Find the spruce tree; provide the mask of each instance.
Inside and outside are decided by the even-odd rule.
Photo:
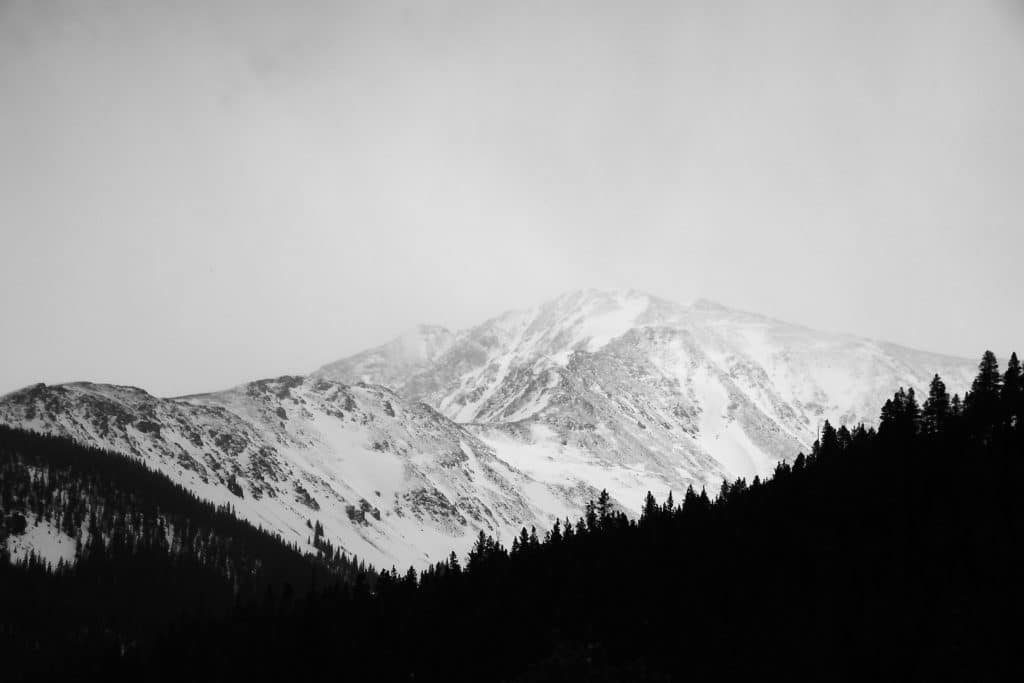
[[[971,390],[972,394],[994,394],[999,388],[1001,381],[999,373],[997,360],[992,351],[988,350],[984,352],[982,359],[979,363],[979,370],[977,376],[972,384]]]
[[[685,493],[683,506],[684,510],[691,512],[698,507],[698,498],[692,486],[689,484]]]
[[[893,429],[897,422],[897,409],[892,399],[887,399],[882,408],[879,420],[879,432],[886,433]]]
[[[592,531],[596,529],[598,525],[598,517],[595,504],[593,500],[589,500],[585,507],[585,524],[584,531],[588,530]],[[583,524],[583,519],[577,525],[578,532],[581,524]]]
[[[610,497],[606,489],[602,489],[598,497],[597,504],[597,511],[598,519],[601,525],[604,526],[608,520],[611,514],[612,508]]]
[[[973,382],[970,391],[965,400],[965,415],[975,431],[983,439],[989,438],[996,424],[1000,422],[998,412],[1002,380],[995,355],[990,351],[986,351],[979,364],[978,373]]]
[[[562,541],[561,522],[557,517],[548,536],[549,542],[553,544],[557,544]]]
[[[647,521],[653,520],[657,515],[658,511],[658,507],[655,499],[650,490],[649,492],[648,490],[643,507],[641,519]]]
[[[963,407],[959,394],[954,394],[950,402],[950,416],[954,418],[958,418],[962,415]]]
[[[568,517],[567,517],[565,521],[563,536],[565,541],[572,541],[575,537],[576,533],[573,525]]]
[[[979,363],[978,373],[973,382],[971,387],[968,404],[968,409],[975,407],[980,410],[984,410],[990,408],[999,394],[1001,382],[997,359],[991,351],[986,351]]]
[[[1007,426],[1012,427],[1020,424],[1024,410],[1024,376],[1017,354],[1012,352],[1002,380],[1001,400],[1004,416]]]
[[[834,428],[827,419],[822,426],[818,456],[828,457],[834,456],[839,450],[838,443],[838,434]]]
[[[848,428],[844,424],[837,431],[837,441],[840,451],[845,451],[852,444],[853,436]]]
[[[918,431],[921,415],[921,409],[916,399],[915,390],[911,387],[907,390],[904,402],[903,411],[904,424],[906,428],[914,433]]]
[[[924,404],[922,416],[923,431],[927,434],[937,434],[943,429],[949,417],[950,409],[950,399],[945,385],[938,374],[935,374],[930,385],[929,396]]]
[[[577,520],[575,527],[575,536],[582,536],[586,535],[589,529],[585,522],[583,518]],[[596,525],[596,517],[592,517],[594,518]]]

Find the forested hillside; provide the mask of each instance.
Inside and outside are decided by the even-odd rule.
[[[715,493],[690,490],[663,502],[649,496],[640,519],[628,519],[602,495],[581,520],[567,520],[548,532],[525,530],[509,543],[482,536],[467,559],[454,557],[421,574],[383,572],[372,592],[330,588],[290,602],[251,603],[226,617],[190,613],[156,638],[88,663],[112,678],[181,680],[288,679],[327,672],[335,679],[409,680],[626,681],[771,679],[806,680],[1003,680],[1020,677],[1016,631],[1024,612],[1024,585],[1017,559],[1024,521],[1020,484],[1024,469],[1024,397],[1020,364],[1014,355],[1002,373],[993,354],[986,352],[969,394],[950,397],[937,375],[925,400],[902,388],[882,408],[879,430],[824,427],[811,452],[778,466],[770,479],[734,480]]]
[[[217,506],[200,500],[185,489],[127,457],[82,447],[68,440],[0,427],[0,605],[0,644],[17,656],[7,658],[8,675],[24,670],[44,671],[65,665],[62,660],[118,654],[140,644],[176,620],[223,618],[238,606],[251,603],[272,604],[328,586],[373,582],[373,576],[341,555],[321,533],[319,522],[311,522],[309,533],[317,548],[316,556],[299,553],[299,549],[236,518],[229,506]]]

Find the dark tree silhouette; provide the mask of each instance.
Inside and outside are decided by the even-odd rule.
[[[1007,426],[1014,427],[1020,424],[1022,416],[1024,416],[1024,375],[1016,353],[1012,353],[1008,362],[1007,367],[1002,379],[1001,400],[1003,407],[1004,419]]]
[[[965,398],[965,413],[980,438],[990,438],[992,430],[999,421],[997,406],[1000,402],[1001,377],[996,356],[990,351],[986,351],[979,364],[979,371],[972,384],[970,391]]]
[[[926,400],[922,412],[922,427],[925,433],[933,435],[942,431],[950,414],[950,399],[944,383],[937,373],[930,382],[929,396]]]

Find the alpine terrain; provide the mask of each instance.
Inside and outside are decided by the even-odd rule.
[[[455,552],[464,553],[481,531],[506,540],[524,527],[549,528],[556,518],[578,517],[586,501],[605,488],[624,511],[636,514],[648,490],[660,497],[692,487],[716,490],[722,480],[768,474],[776,464],[812,447],[821,423],[875,425],[878,406],[900,386],[923,391],[937,372],[955,393],[966,390],[975,372],[974,362],[847,335],[819,332],[700,300],[682,305],[637,292],[587,291],[571,292],[531,310],[510,312],[462,332],[424,325],[383,346],[326,365],[309,375],[261,380],[216,393],[159,399],[138,388],[87,383],[31,386],[0,398],[0,424],[61,436],[135,457],[213,503],[230,503],[240,517],[301,545],[309,542],[311,524],[320,522],[325,537],[349,554],[381,567],[425,566]]]

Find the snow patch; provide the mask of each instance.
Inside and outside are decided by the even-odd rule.
[[[33,513],[26,514],[27,527],[25,533],[21,535],[10,535],[7,539],[7,547],[12,563],[25,559],[32,552],[54,567],[62,560],[68,564],[73,564],[76,558],[77,544],[75,539],[62,531],[48,520],[37,518]]]

